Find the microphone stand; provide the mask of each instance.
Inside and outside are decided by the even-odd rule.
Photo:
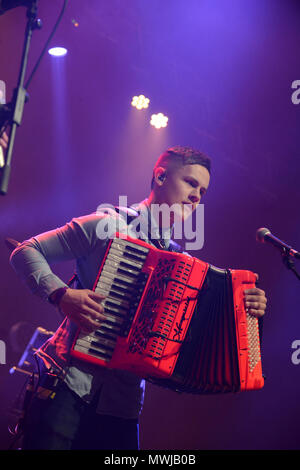
[[[4,196],[7,192],[11,168],[11,161],[17,126],[21,124],[22,117],[23,113],[24,105],[28,100],[28,95],[24,87],[24,82],[26,71],[30,45],[32,34],[35,29],[40,29],[42,25],[41,20],[37,19],[37,8],[38,0],[30,0],[27,9],[27,17],[28,19],[25,32],[25,39],[23,49],[22,58],[17,87],[14,91],[12,103],[0,106],[0,131],[7,125],[11,126],[5,162],[4,166],[0,170],[0,194]]]
[[[287,249],[283,247],[281,253],[284,265],[295,274],[295,275],[300,281],[300,274],[296,271],[294,260],[293,260],[291,255],[290,250]]]

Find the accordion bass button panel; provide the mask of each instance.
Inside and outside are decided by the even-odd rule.
[[[261,361],[260,342],[259,335],[258,322],[256,318],[247,313],[247,329],[249,340],[249,350],[248,355],[250,372],[253,372],[257,364]]]
[[[255,287],[256,276],[253,272],[247,271],[231,270],[234,292],[237,342],[239,350],[239,362],[241,381],[241,390],[259,389],[263,387],[264,381],[262,374],[260,343],[258,323],[258,319],[246,312],[243,299],[244,295],[243,293],[245,288]]]

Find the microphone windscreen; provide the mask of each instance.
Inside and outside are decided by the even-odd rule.
[[[265,228],[259,228],[256,233],[256,240],[260,242],[264,242],[265,241],[265,237],[266,235],[271,233],[269,229]]]

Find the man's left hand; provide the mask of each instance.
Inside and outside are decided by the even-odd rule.
[[[264,291],[258,288],[250,288],[252,289],[247,289],[244,291],[245,297],[244,296],[246,310],[248,313],[256,317],[262,317],[265,313],[267,301],[267,299]]]

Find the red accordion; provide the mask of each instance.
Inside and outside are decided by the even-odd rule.
[[[106,318],[92,334],[87,335],[79,331],[72,347],[72,356],[104,367],[128,370],[159,385],[178,391],[190,393],[221,393],[263,388],[264,382],[262,371],[258,319],[246,313],[244,305],[244,290],[255,286],[256,275],[250,271],[219,269],[198,259],[184,254],[160,250],[140,240],[118,234],[110,241],[93,290],[107,296],[103,302]]]

